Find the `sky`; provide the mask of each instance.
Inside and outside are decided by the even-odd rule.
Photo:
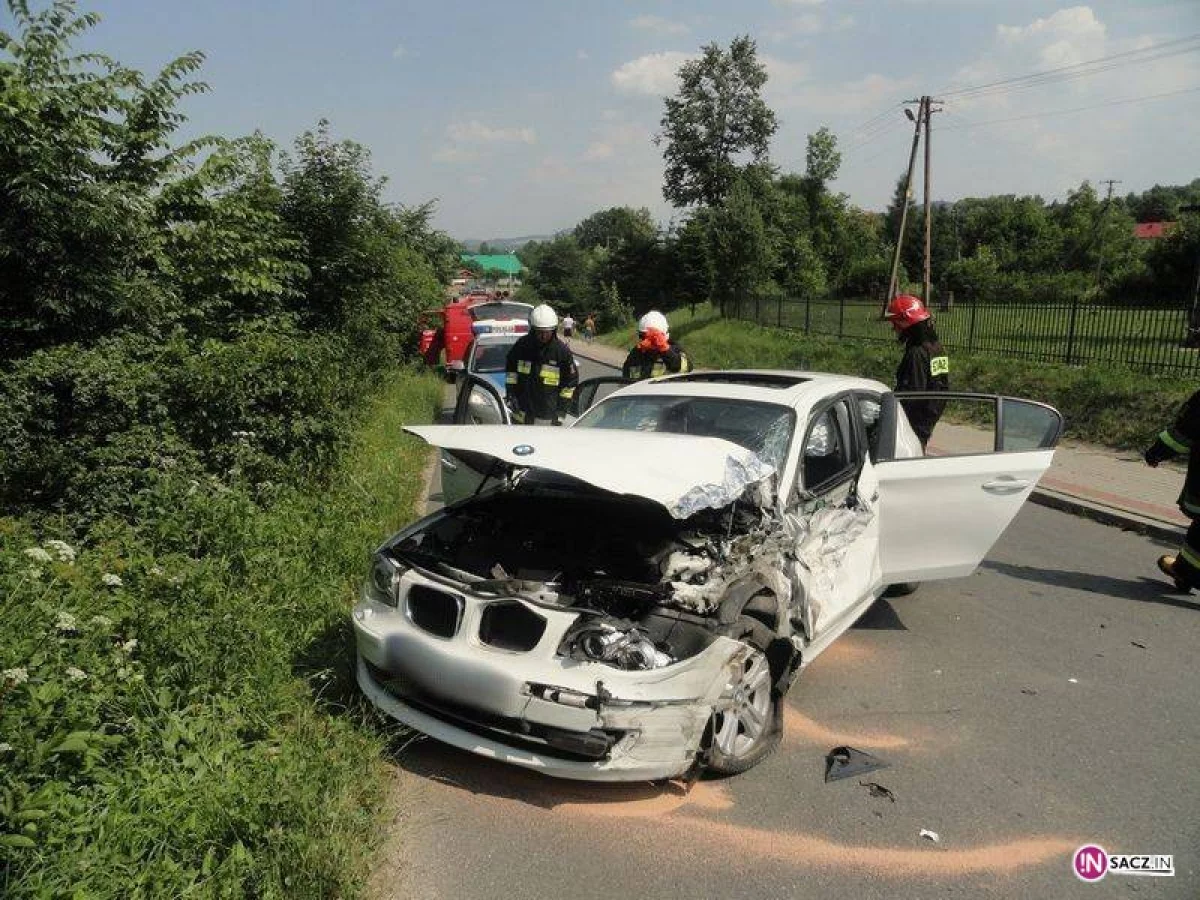
[[[461,240],[545,234],[572,227],[588,214],[614,205],[646,206],[663,223],[681,215],[661,198],[662,151],[652,143],[679,65],[706,44],[750,34],[770,74],[763,95],[780,120],[770,157],[782,171],[803,171],[806,135],[825,124],[837,134],[844,159],[834,188],[865,209],[884,210],[906,163],[913,131],[900,104],[923,93],[946,99],[932,126],[933,197],[942,200],[1011,192],[1061,200],[1084,180],[1117,179],[1120,193],[1200,178],[1200,42],[1175,45],[1172,56],[1144,49],[1200,34],[1200,0],[1097,0],[1085,5],[1029,0],[515,0],[504,4],[367,0],[81,0],[80,8],[103,17],[79,44],[153,72],[181,53],[199,48],[208,57],[200,75],[211,90],[185,100],[183,137],[212,133],[232,137],[260,130],[284,147],[325,117],[335,137],[355,140],[371,149],[374,171],[387,178],[386,199],[409,205],[435,200],[435,224]],[[964,89],[1120,54],[1106,72],[1021,89],[969,93]],[[7,10],[0,12],[0,29],[13,26]]]

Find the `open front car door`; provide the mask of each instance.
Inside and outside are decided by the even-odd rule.
[[[885,397],[885,418],[904,415],[902,408],[929,402],[946,404],[923,457],[880,459],[875,466],[879,481],[880,559],[884,583],[919,582],[970,575],[1005,530],[1050,464],[1063,425],[1061,413],[1049,406],[1032,401],[998,396],[947,392],[905,392],[896,394],[897,405]]]
[[[634,382],[633,380],[619,376],[603,376],[582,381],[576,386],[569,413],[572,419],[579,418],[598,402],[604,399],[615,391]]]

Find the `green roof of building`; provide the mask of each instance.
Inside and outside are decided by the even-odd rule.
[[[507,275],[519,275],[522,268],[520,261],[515,254],[462,254],[461,258],[463,262],[473,261],[482,266],[485,271],[492,269],[503,271]]]

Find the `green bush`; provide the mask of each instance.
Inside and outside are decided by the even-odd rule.
[[[397,438],[400,422],[429,421],[440,403],[441,383],[426,374],[390,380],[349,454],[326,486],[306,491],[277,486],[267,506],[241,488],[168,476],[137,494],[133,519],[110,518],[93,526],[85,546],[12,518],[0,523],[0,724],[0,893],[6,897],[75,896],[109,898],[177,896],[317,898],[352,894],[364,875],[366,855],[374,843],[381,776],[376,766],[390,727],[361,727],[371,716],[352,688],[352,646],[346,612],[376,540],[412,514],[429,450],[414,438]]]

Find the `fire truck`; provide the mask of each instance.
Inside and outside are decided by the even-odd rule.
[[[447,378],[451,380],[463,369],[466,356],[475,335],[487,333],[526,333],[529,329],[529,317],[533,306],[486,292],[471,292],[449,301],[441,310],[429,310],[421,313],[419,321],[421,328],[418,351],[428,365],[444,365]]]

